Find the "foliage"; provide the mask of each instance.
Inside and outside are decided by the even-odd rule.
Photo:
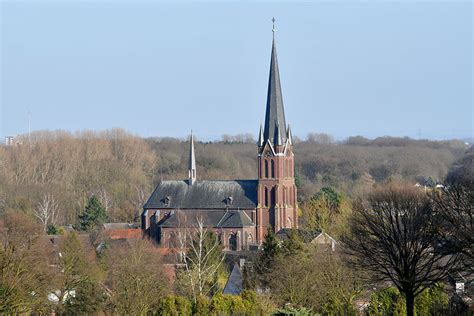
[[[83,231],[90,231],[98,227],[103,223],[106,222],[108,217],[104,208],[98,198],[93,194],[88,200],[84,210],[79,216],[79,224],[78,228]]]
[[[158,315],[170,316],[175,315],[192,315],[192,305],[190,301],[183,297],[170,295],[172,296],[167,296],[161,299],[158,304],[156,311]]]
[[[338,211],[339,208],[343,198],[342,196],[343,195],[338,192],[332,187],[324,187],[313,197],[316,199],[322,199],[326,200],[332,212],[333,211]]]
[[[47,306],[45,299],[48,288],[48,282],[50,278],[47,267],[47,252],[40,237],[42,231],[42,227],[33,222],[31,218],[20,213],[15,214],[7,213],[0,221],[0,237],[2,241],[0,244],[0,312],[7,314],[15,314],[28,313],[32,311],[44,311]]]
[[[406,315],[406,304],[404,298],[396,288],[392,287],[380,290],[379,290],[371,294],[368,310],[368,315],[386,315],[401,316]],[[445,294],[441,285],[437,284],[430,288],[427,288],[420,293],[415,300],[415,307],[414,309],[415,315],[445,315],[448,305],[448,297],[446,293]]]
[[[317,230],[321,230],[326,232],[335,237],[338,237],[344,233],[348,225],[348,220],[352,211],[352,207],[349,199],[344,196],[331,187],[324,187],[310,199],[303,203],[302,222],[304,229],[312,231]]]
[[[57,226],[53,224],[48,224],[47,229],[47,235],[57,235],[59,234],[59,230]]]
[[[396,288],[391,287],[391,288],[384,289],[374,293],[371,295],[370,300],[368,311],[368,315],[385,315],[402,316],[406,314],[406,305],[403,297],[400,293]]]
[[[87,253],[76,232],[69,232],[62,241],[60,247],[59,263],[60,271],[55,277],[55,288],[59,290],[57,295],[59,302],[56,308],[57,312],[68,314],[79,314],[96,312],[102,308],[105,302],[105,294],[99,283],[101,279],[101,271],[95,262],[94,253]],[[88,243],[88,236],[84,236],[84,241]]]
[[[154,251],[152,244],[145,240],[135,240],[128,248],[121,245],[110,245],[107,250],[107,260],[110,268],[109,277],[112,283],[112,295],[111,299],[116,311],[120,314],[126,314],[145,315],[157,307],[159,303],[162,309],[168,303],[173,306],[176,306],[176,302],[171,303],[171,297],[167,297],[163,302],[159,300],[168,293],[169,285],[169,281],[162,270],[162,265],[161,256]],[[179,308],[182,307],[181,301],[178,302]]]
[[[196,298],[196,302],[193,305],[193,315],[200,316],[205,316],[209,314],[209,300],[206,296],[200,295]]]
[[[309,245],[299,252],[289,256],[279,256],[274,263],[274,267],[275,271],[284,271],[284,273],[274,273],[269,280],[269,284],[273,300],[281,306],[289,304],[294,307],[304,307],[309,308],[314,311],[325,312],[331,314],[348,314],[353,310],[352,305],[353,301],[362,288],[362,284],[357,274],[346,265],[340,255],[326,248],[315,245]]]
[[[300,236],[297,229],[289,229],[287,235],[288,235],[280,244],[280,251],[282,255],[286,256],[290,256],[295,255],[304,249],[304,242],[302,236]]]
[[[302,307],[304,308],[299,308],[287,307],[289,308],[280,309],[276,310],[272,315],[277,316],[306,316],[315,315],[309,309]]]
[[[271,266],[274,259],[280,252],[281,248],[279,242],[275,233],[272,227],[268,225],[265,238],[262,244],[262,251],[258,261],[259,261],[258,266],[263,269],[261,272],[264,273],[271,270]]]

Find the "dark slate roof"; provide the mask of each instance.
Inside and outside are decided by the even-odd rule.
[[[277,144],[278,134],[280,134],[282,144],[284,144],[287,138],[286,129],[286,125],[283,102],[280,81],[279,69],[278,64],[275,39],[273,39],[272,47],[270,68],[268,88],[266,110],[264,130],[264,143],[269,139],[271,143]]]
[[[232,271],[229,277],[225,287],[222,294],[238,295],[242,292],[243,288],[243,277],[241,272],[237,264],[234,264],[233,270]]]
[[[256,208],[257,202],[257,180],[224,180],[212,181],[204,180],[196,181],[193,185],[189,185],[187,181],[173,181],[161,181],[156,188],[144,206],[145,209],[161,209],[165,208],[174,209],[224,209],[227,207],[235,209],[252,209]],[[231,203],[228,201],[231,196]]]
[[[181,211],[175,212],[168,217],[165,217],[158,225],[162,227],[178,227],[179,225],[188,226],[197,226],[199,220],[202,220],[204,227],[227,228],[236,228],[254,226],[254,224],[247,214],[243,211],[235,210],[201,210],[195,211],[187,210],[185,211]]]
[[[298,236],[303,242],[308,243],[310,242],[320,235],[323,232],[320,230],[312,230],[312,231],[301,229],[296,229],[284,228],[280,230],[279,230],[276,235],[281,239],[285,239],[289,238],[289,237],[292,232],[297,234]]]

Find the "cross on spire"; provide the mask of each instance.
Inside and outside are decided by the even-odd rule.
[[[275,22],[276,20],[273,16],[272,21],[273,24],[272,29],[273,34],[275,31]]]

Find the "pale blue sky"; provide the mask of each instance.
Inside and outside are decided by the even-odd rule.
[[[286,117],[296,135],[304,138],[308,132],[327,132],[340,139],[353,135],[373,137],[387,135],[419,137],[438,138],[473,137],[473,99],[472,2],[440,1],[427,2],[391,1],[250,2],[187,2],[123,1],[1,1],[1,120],[0,137],[27,132],[27,112],[30,108],[32,129],[100,130],[118,126],[141,136],[186,136],[192,128],[200,139],[217,139],[221,134],[257,133],[264,114],[271,45],[271,17],[276,16],[276,35]]]

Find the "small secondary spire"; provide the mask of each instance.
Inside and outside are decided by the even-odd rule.
[[[190,146],[189,159],[188,178],[189,185],[193,185],[196,180],[196,166],[194,148],[194,139],[193,134],[191,129]]]

